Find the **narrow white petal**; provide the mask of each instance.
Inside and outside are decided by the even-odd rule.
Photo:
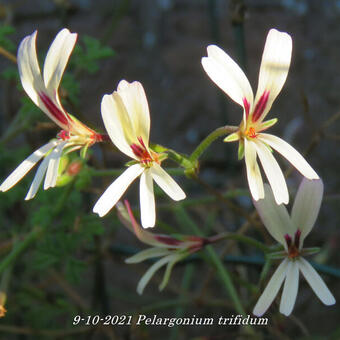
[[[187,196],[177,183],[173,180],[171,176],[156,163],[153,163],[153,165],[150,169],[153,178],[163,191],[174,200],[177,201],[184,199]]]
[[[276,136],[269,134],[264,133],[260,133],[259,138],[265,142],[278,152],[290,162],[301,174],[309,179],[319,179],[319,176],[317,174],[307,162],[301,154],[289,144],[280,138]]]
[[[253,101],[253,93],[247,77],[235,61],[233,61],[220,47],[213,45],[207,46],[208,57],[202,58],[201,62],[204,69],[213,82],[225,92],[230,98],[243,107],[244,107],[244,98],[246,98],[251,108]]]
[[[125,80],[121,80],[119,84],[117,90],[123,101],[126,109],[130,117],[135,133],[136,137],[141,137],[147,147],[149,141],[150,121],[150,117],[148,104],[144,89],[141,83],[136,81],[129,83]]]
[[[145,169],[138,164],[136,164],[131,166],[120,175],[105,191],[99,199],[93,208],[93,212],[98,214],[101,217],[108,213],[108,212],[117,202],[129,186]]]
[[[67,141],[63,141],[57,145],[51,153],[51,155],[44,183],[44,190],[46,190],[51,187],[55,187],[57,179],[58,175],[58,171],[59,167],[60,159],[63,149],[68,142]]]
[[[289,196],[287,186],[282,172],[277,162],[268,147],[260,141],[256,141],[254,144],[258,155],[267,178],[270,184],[274,194],[275,199],[277,204],[285,203],[286,205],[289,201]]]
[[[120,151],[132,158],[136,158],[130,146],[131,144],[136,142],[136,136],[132,137],[132,124],[129,118],[129,116],[121,99],[115,92],[110,95],[104,95],[101,104],[101,112],[105,127],[112,141]]]
[[[56,93],[59,87],[60,82],[66,66],[75,44],[76,43],[77,35],[76,33],[70,33],[69,30],[64,28],[58,34],[51,45],[47,53],[44,65],[43,74],[44,82],[49,94],[53,95],[53,93]]]
[[[278,293],[284,279],[286,275],[288,264],[288,260],[284,259],[282,263],[278,267],[271,278],[262,294],[256,304],[253,310],[253,314],[259,317],[263,315],[267,310],[275,298]]]
[[[265,195],[264,199],[261,199],[257,201],[253,201],[255,207],[263,223],[273,238],[286,247],[286,242],[284,236],[285,234],[294,235],[296,228],[292,223],[290,217],[286,208],[283,204],[277,205],[274,198],[272,191],[269,185],[265,183],[264,187]]]
[[[0,191],[4,192],[10,189],[24,177],[47,152],[57,144],[57,141],[51,141],[38,149],[23,161],[6,179],[0,186]]]
[[[45,157],[39,166],[36,173],[28,192],[25,198],[25,200],[29,200],[35,197],[36,194],[45,175],[48,166],[51,159],[52,151],[50,154]]]
[[[271,29],[268,33],[263,53],[259,76],[258,87],[255,99],[255,105],[264,93],[266,90],[270,93],[265,108],[258,121],[262,121],[269,111],[275,99],[280,92],[285,82],[287,77],[291,59],[292,47],[292,38],[286,33]]]
[[[321,179],[315,180],[309,180],[304,178],[301,183],[297,192],[292,210],[291,217],[292,221],[296,227],[301,230],[300,244],[301,248],[304,239],[309,233],[313,227],[317,218],[320,208],[323,195],[323,183]]]
[[[68,125],[69,118],[60,103],[56,91],[48,91],[43,81],[38,62],[36,50],[36,38],[37,34],[36,30],[33,34],[24,38],[19,47],[18,52],[18,66],[21,82],[24,89],[33,102],[58,125],[63,129],[68,130]],[[41,98],[42,94],[46,99]]]
[[[300,258],[299,261],[299,267],[303,275],[307,281],[314,292],[322,302],[326,305],[332,305],[336,303],[335,299],[333,295],[328,288],[325,283],[320,276],[310,264],[309,262],[302,258]]]
[[[297,295],[299,283],[299,266],[297,261],[293,261],[287,260],[289,261],[288,265],[286,278],[282,294],[280,305],[280,312],[286,316],[290,315],[294,307]]]
[[[129,264],[134,263],[139,263],[145,260],[155,257],[162,257],[171,253],[171,250],[169,250],[165,248],[153,247],[154,248],[149,248],[138,253],[126,259],[125,262]]]
[[[178,255],[176,254],[171,254],[161,259],[152,265],[146,272],[142,277],[139,282],[137,286],[137,290],[138,294],[142,294],[145,287],[157,270],[163,266],[170,261],[171,261]]]
[[[18,67],[21,81],[23,87],[26,92],[35,104],[39,106],[39,101],[38,92],[43,91],[45,87],[42,80],[40,69],[38,62],[36,51],[36,41],[37,31],[28,36],[23,39],[19,46],[17,56]]]
[[[246,165],[247,175],[250,191],[255,201],[264,198],[264,194],[263,183],[261,174],[256,158],[256,149],[253,142],[249,141],[245,137],[244,141],[245,161]]]
[[[156,219],[155,205],[155,201],[153,185],[153,181],[149,168],[142,173],[140,180],[140,197],[141,219],[141,223],[144,228],[150,228],[154,227]]]

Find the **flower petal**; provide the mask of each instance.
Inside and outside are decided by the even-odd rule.
[[[300,229],[301,233],[300,240],[300,247],[302,247],[304,238],[307,236],[313,227],[317,218],[320,208],[323,195],[323,183],[321,179],[317,180],[309,180],[304,178],[301,183],[297,192],[291,214],[292,221],[296,227]]]
[[[208,57],[202,58],[201,62],[204,69],[213,82],[225,92],[230,98],[243,107],[248,113],[253,103],[253,93],[247,77],[235,61],[232,60],[222,49],[215,45],[211,45],[207,47]],[[246,99],[248,107],[245,104],[244,99]]]
[[[162,257],[172,252],[166,248],[162,248],[154,247],[153,248],[149,248],[139,252],[136,254],[126,259],[125,262],[129,264],[135,263],[139,263],[145,260],[155,257]]]
[[[325,283],[320,276],[310,264],[309,262],[302,258],[300,258],[298,264],[299,262],[299,267],[306,280],[307,281],[314,292],[322,302],[326,305],[332,305],[336,303],[335,299],[333,295],[328,288]]]
[[[144,228],[150,228],[154,227],[156,219],[154,190],[153,187],[153,181],[150,169],[146,169],[142,174],[140,180],[140,197],[141,219],[141,223]]]
[[[262,294],[256,304],[253,310],[253,314],[259,317],[263,315],[267,310],[275,298],[278,293],[284,279],[286,275],[288,264],[288,260],[284,259],[282,263],[278,267],[271,278]]]
[[[52,152],[45,157],[39,166],[36,173],[28,192],[25,198],[25,200],[29,200],[35,197],[36,194],[39,188],[51,159]]]
[[[93,212],[98,214],[101,217],[108,213],[111,209],[117,202],[129,186],[134,180],[137,176],[138,177],[145,169],[138,164],[136,164],[131,166],[120,175],[105,191],[99,199],[93,208]]]
[[[132,151],[130,144],[137,142],[137,136],[133,136],[132,125],[128,114],[121,98],[117,93],[118,92],[114,92],[110,95],[104,95],[101,104],[101,112],[105,127],[112,141],[120,151],[124,153],[130,157],[136,160],[136,157]]]
[[[123,101],[125,107],[130,117],[134,130],[135,135],[142,138],[147,147],[149,142],[150,122],[150,117],[148,104],[144,89],[141,83],[136,81],[129,83],[125,80],[121,80],[118,85],[118,89],[117,90]]]
[[[137,286],[137,290],[138,294],[142,294],[145,287],[157,270],[163,266],[167,263],[175,259],[178,255],[176,254],[171,254],[167,256],[166,256],[155,263],[150,267],[142,277],[139,282]]]
[[[166,286],[167,285],[170,278],[173,267],[180,261],[187,256],[188,256],[188,253],[186,252],[187,253],[179,254],[170,261],[167,264],[163,278],[163,279],[159,286],[159,290],[162,291]]]
[[[45,89],[44,83],[43,83],[37,57],[36,50],[36,42],[37,30],[30,35],[24,38],[21,42],[18,49],[17,58],[19,72],[23,88],[35,104],[39,107],[39,98],[38,93],[44,91]]]
[[[282,294],[280,305],[280,312],[288,317],[290,315],[294,307],[297,295],[299,283],[299,266],[297,261],[292,261],[288,260],[288,266],[287,271],[286,278]]]
[[[296,230],[294,226],[291,221],[290,217],[286,208],[283,204],[277,205],[274,198],[273,193],[269,185],[265,183],[264,187],[265,197],[257,201],[254,200],[253,203],[263,223],[272,237],[280,243],[286,248],[286,242],[284,236],[285,234],[294,235]]]
[[[152,167],[150,169],[151,174],[156,183],[160,186],[163,191],[174,200],[177,201],[184,199],[186,195],[177,183],[173,180],[171,176],[156,163],[154,162]]]
[[[19,46],[18,53],[18,66],[21,82],[24,89],[33,102],[58,125],[63,129],[68,130],[68,123],[70,119],[58,100],[57,99],[57,93],[50,93],[46,88],[42,78],[38,62],[36,50],[36,42],[37,31],[23,39]]]
[[[57,145],[51,153],[51,155],[44,183],[44,190],[46,190],[51,187],[55,187],[57,179],[60,160],[61,154],[68,141],[63,141]]]
[[[282,172],[277,162],[271,152],[266,145],[261,142],[261,140],[257,140],[254,144],[258,155],[265,173],[273,191],[274,196],[277,204],[285,203],[286,205],[289,201],[289,196],[287,186]]]
[[[245,155],[245,159],[247,174],[248,181],[250,190],[253,197],[255,201],[264,198],[264,194],[263,183],[261,173],[258,165],[256,159],[256,150],[255,146],[253,142],[249,141],[245,137],[244,141]]]
[[[265,106],[261,114],[256,121],[261,122],[265,117],[269,111],[275,99],[280,92],[285,82],[287,77],[291,59],[292,47],[292,38],[286,33],[271,29],[268,33],[263,53],[259,76],[258,87],[255,99],[255,106],[265,93],[269,93]]]
[[[260,139],[269,145],[278,152],[290,162],[301,174],[309,179],[319,179],[319,176],[317,174],[299,152],[289,144],[282,139],[276,136],[269,134],[263,133],[258,134]]]
[[[58,34],[51,45],[47,53],[44,65],[43,74],[44,82],[50,96],[54,97],[57,93],[62,76],[77,39],[77,33],[70,33],[69,29],[63,28]]]
[[[24,177],[35,165],[41,158],[57,144],[56,139],[46,144],[38,149],[34,152],[28,157],[10,174],[0,186],[0,191],[4,192],[10,189]]]

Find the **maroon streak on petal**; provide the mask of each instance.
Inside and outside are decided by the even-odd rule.
[[[286,241],[288,248],[290,247],[292,243],[292,239],[290,235],[286,234],[285,236],[284,234],[284,237]]]
[[[137,137],[138,140],[144,149],[146,149],[146,147],[142,138],[143,137]]]
[[[59,109],[47,95],[43,93],[39,93],[39,96],[45,106],[52,115],[53,116],[62,124],[64,125],[68,125],[68,120],[64,113]]]
[[[253,112],[252,119],[253,122],[256,122],[260,117],[264,111],[266,107],[267,101],[268,103],[269,93],[271,93],[267,90],[266,89],[256,104],[255,108]]]
[[[301,231],[298,229],[295,234],[294,243],[295,247],[299,248],[300,241]]]
[[[169,236],[163,235],[154,235],[155,239],[156,240],[162,243],[169,245],[178,245],[182,242]]]
[[[130,145],[130,146],[133,152],[138,158],[142,158],[144,154],[144,151],[142,147],[135,144],[134,144]]]
[[[100,134],[96,133],[93,136],[93,137],[97,143],[98,142],[110,141],[110,139],[109,135],[105,134]]]
[[[250,105],[249,101],[246,99],[246,97],[243,98],[243,103],[246,115],[246,119],[247,119],[249,115]]]

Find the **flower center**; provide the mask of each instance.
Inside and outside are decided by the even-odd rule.
[[[70,139],[70,137],[69,132],[65,131],[66,130],[62,130],[57,134],[57,138],[65,141],[66,140]]]
[[[246,137],[255,138],[257,137],[257,135],[254,128],[252,127],[250,127],[247,131],[246,129],[245,135]]]
[[[147,167],[151,166],[153,162],[160,164],[158,157],[158,154],[152,151],[147,149],[142,138],[143,137],[137,137],[138,141],[140,145],[134,143],[130,145],[131,148],[136,157],[138,157],[139,160],[141,164]]]
[[[288,250],[288,258],[293,259],[294,259],[300,255],[299,247],[300,245],[300,241],[301,231],[298,229],[295,234],[294,237],[294,241],[291,236],[287,234],[284,236],[287,244]]]

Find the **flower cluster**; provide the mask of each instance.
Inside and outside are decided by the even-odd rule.
[[[263,132],[275,124],[277,119],[265,120],[288,75],[292,49],[292,39],[288,34],[271,29],[268,34],[263,53],[255,99],[249,81],[241,69],[225,52],[215,45],[207,46],[208,57],[202,58],[202,65],[209,77],[233,100],[243,108],[243,118],[238,128],[223,140],[227,142],[239,141],[239,159],[245,158],[246,171],[253,202],[267,230],[282,245],[283,250],[273,255],[277,258],[284,258],[272,277],[253,310],[254,314],[260,316],[266,312],[284,282],[280,308],[281,313],[288,315],[292,312],[297,295],[300,271],[316,294],[325,305],[335,304],[335,299],[321,278],[303,256],[313,253],[313,249],[303,247],[304,240],[314,225],[320,208],[323,192],[323,185],[317,174],[299,152],[279,137]],[[152,147],[149,141],[150,129],[150,117],[148,103],[142,83],[135,81],[130,83],[122,79],[113,93],[104,95],[101,104],[101,114],[109,137],[120,152],[131,158],[126,170],[106,189],[94,206],[93,211],[101,217],[105,215],[116,205],[121,222],[142,242],[151,247],[127,259],[126,263],[135,263],[154,258],[161,258],[151,265],[138,284],[137,290],[140,295],[156,271],[163,266],[167,266],[160,289],[165,288],[174,265],[189,255],[200,250],[206,245],[220,239],[194,236],[175,237],[152,233],[143,229],[156,226],[154,182],[171,198],[176,201],[183,200],[187,195],[162,167],[162,163],[168,156],[166,147],[164,152]],[[62,155],[80,149],[86,150],[95,143],[108,140],[107,136],[96,132],[80,122],[63,108],[58,93],[60,82],[70,56],[76,42],[77,35],[63,28],[58,34],[49,49],[41,72],[38,63],[36,49],[37,31],[23,39],[18,50],[18,64],[21,83],[26,93],[39,108],[62,129],[56,137],[30,155],[7,177],[0,187],[0,191],[7,191],[23,178],[37,163],[41,161],[25,200],[31,199],[35,196],[44,178],[44,189],[56,186],[60,169],[59,165]],[[273,149],[282,155],[305,177],[298,190],[290,217],[285,206],[289,201],[289,194],[284,176],[272,153]],[[128,203],[123,204],[118,202],[130,185],[139,176],[141,227],[135,219]],[[257,156],[270,185],[263,183]],[[184,159],[190,164],[190,157]]]

